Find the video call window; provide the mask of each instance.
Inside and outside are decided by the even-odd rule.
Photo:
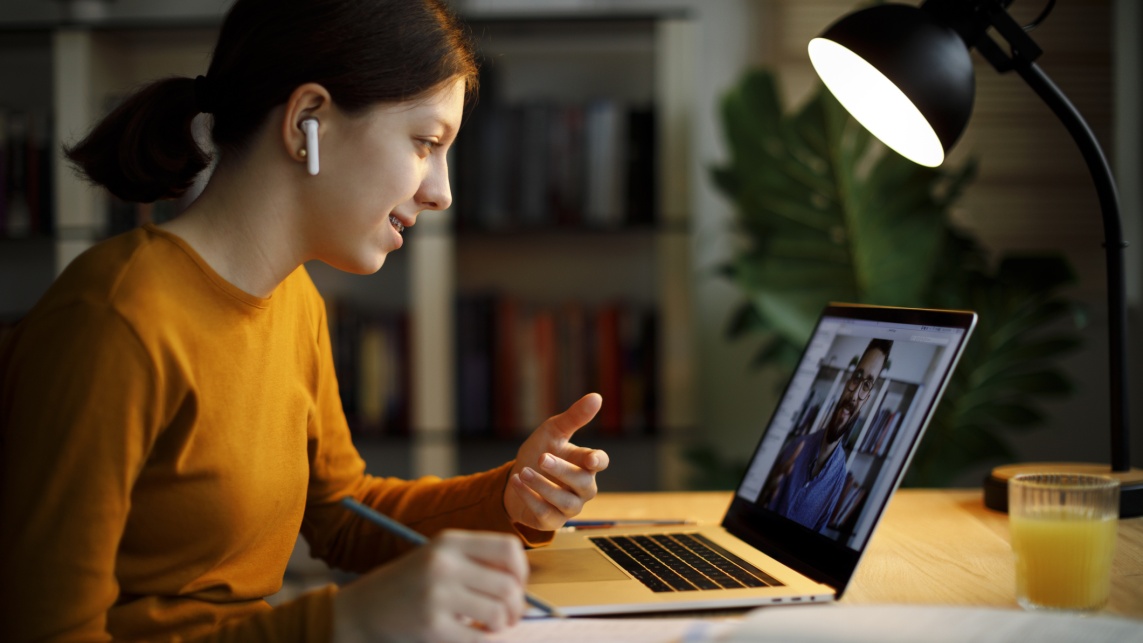
[[[864,512],[865,507],[882,504],[892,490],[897,470],[909,455],[926,406],[930,403],[952,352],[947,348],[960,338],[947,334],[919,332],[914,328],[879,330],[844,324],[824,324],[818,330],[771,423],[737,495],[856,550],[869,537],[875,512]]]

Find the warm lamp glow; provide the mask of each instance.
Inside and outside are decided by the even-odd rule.
[[[808,45],[809,58],[823,83],[854,118],[887,146],[903,156],[923,166],[936,167],[944,161],[944,149],[935,131],[914,104],[883,74],[859,56],[840,44],[824,38],[813,38]]]
[[[1032,465],[1036,471],[1069,471],[1093,467],[1120,480],[1120,517],[1143,516],[1143,471],[1130,465],[1128,407],[1127,326],[1123,228],[1114,176],[1094,133],[1069,99],[1035,62],[1043,52],[1027,33],[1043,22],[1056,2],[1051,0],[1034,21],[1023,26],[1006,12],[1011,0],[924,0],[919,7],[890,2],[863,8],[838,19],[808,45],[808,54],[823,83],[858,122],[893,150],[919,164],[935,168],[963,133],[971,113],[975,89],[974,68],[969,52],[974,49],[999,73],[1015,71],[1058,118],[1079,148],[1095,186],[1103,222],[1108,284],[1109,381],[1111,465],[1040,463]],[[1009,467],[996,467],[985,481],[984,503],[990,508],[1006,510]]]

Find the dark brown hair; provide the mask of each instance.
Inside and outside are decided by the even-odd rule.
[[[197,79],[173,77],[153,82],[126,99],[75,146],[64,151],[80,172],[126,201],[145,202],[182,195],[211,159],[194,141],[191,124],[197,114],[204,111],[213,114],[212,138],[222,157],[241,154],[272,109],[286,101],[295,88],[310,81],[325,86],[338,108],[352,114],[379,103],[416,99],[453,79],[465,79],[467,101],[473,100],[477,86],[477,68],[470,33],[441,0],[238,0],[225,17],[207,74]]]
[[[883,353],[884,359],[884,365],[882,370],[887,370],[888,368],[889,359],[894,340],[880,339],[872,339],[863,353],[862,356],[873,350],[877,350]]]

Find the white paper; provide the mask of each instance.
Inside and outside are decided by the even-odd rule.
[[[761,608],[748,614],[735,629],[716,639],[719,643],[780,641],[786,643],[946,643],[1007,643],[1011,642],[1072,643],[1079,641],[1086,643],[1143,643],[1143,621],[1100,614],[1084,615],[978,607],[907,605],[879,605],[863,606],[829,605]]]
[[[656,618],[566,618],[528,619],[503,632],[487,636],[484,643],[599,643],[612,642],[635,643],[704,643],[717,640],[737,621],[706,619],[660,617]]]
[[[485,643],[809,643],[1023,643],[1030,641],[1037,643],[1143,643],[1143,620],[1097,614],[1085,615],[1022,611],[1018,609],[955,606],[881,605],[860,606],[833,604],[821,606],[766,607],[754,610],[741,618],[673,618],[668,615],[646,618],[605,618],[529,619],[504,632],[486,636]]]

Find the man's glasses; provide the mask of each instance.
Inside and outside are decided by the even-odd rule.
[[[865,376],[864,371],[860,369],[856,369],[847,381],[847,389],[852,392],[856,392],[856,397],[863,401],[868,398],[876,382],[875,378],[871,376]]]

